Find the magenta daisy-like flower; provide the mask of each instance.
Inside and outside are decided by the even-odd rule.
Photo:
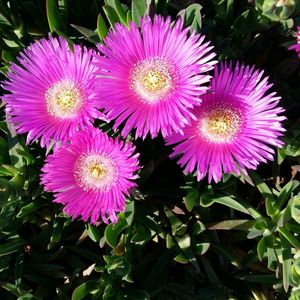
[[[180,18],[172,27],[170,16],[166,20],[160,16],[155,16],[152,22],[149,16],[141,20],[141,29],[139,30],[136,24],[130,23],[128,28],[123,25],[117,24],[114,31],[110,32],[103,45],[99,45],[98,48],[102,55],[97,55],[96,61],[97,71],[97,78],[99,85],[99,105],[105,109],[108,119],[115,119],[114,129],[124,124],[121,134],[126,137],[132,129],[136,129],[135,137],[145,137],[149,132],[154,138],[160,131],[164,137],[174,131],[182,133],[182,127],[189,124],[195,117],[192,111],[193,106],[201,104],[201,96],[208,88],[204,85],[209,82],[210,76],[205,74],[217,62],[212,60],[215,54],[211,52],[212,46],[209,46],[209,42],[204,43],[204,36],[194,33],[188,34],[189,28],[183,29],[183,23]]]
[[[211,87],[207,94],[203,96],[203,103],[194,110],[198,120],[193,121],[191,126],[184,128],[184,134],[175,134],[167,138],[167,144],[177,144],[171,157],[183,154],[178,163],[184,168],[184,173],[191,173],[197,170],[197,179],[202,180],[208,174],[209,183],[213,178],[216,183],[221,179],[223,173],[246,173],[246,169],[255,169],[260,162],[266,162],[267,159],[272,160],[274,151],[269,145],[280,147],[283,143],[279,138],[284,130],[281,123],[286,117],[278,115],[283,112],[283,108],[277,106],[280,99],[274,92],[267,93],[271,86],[268,82],[268,78],[263,76],[263,71],[259,71],[249,67],[236,65],[235,69],[225,63],[221,65],[220,73],[215,67],[215,74],[212,80]]]
[[[6,109],[11,121],[15,126],[18,133],[28,133],[27,142],[33,141],[40,138],[41,145],[44,146],[48,144],[52,141],[60,141],[64,142],[77,131],[92,126],[93,118],[99,118],[104,115],[96,109],[95,94],[94,90],[95,86],[93,71],[95,70],[95,66],[91,64],[93,57],[93,52],[76,44],[73,50],[70,49],[66,40],[62,38],[54,38],[50,37],[47,39],[44,38],[32,44],[21,53],[16,64],[12,64],[8,73],[8,79],[3,86],[10,94],[4,95],[3,100],[7,104]]]
[[[298,53],[299,59],[300,57],[300,26],[298,26],[297,29],[297,43],[293,45],[288,48],[290,50],[294,50]]]
[[[105,223],[108,223],[107,216],[113,222],[117,221],[116,213],[125,210],[125,196],[128,195],[129,189],[137,185],[132,181],[138,177],[134,174],[138,169],[138,154],[134,154],[135,148],[131,143],[126,143],[110,138],[104,133],[97,129],[91,129],[88,131],[82,131],[70,138],[70,142],[57,149],[50,155],[46,158],[46,162],[42,170],[41,180],[45,187],[45,191],[50,191],[55,193],[55,202],[63,204],[65,212],[74,218],[81,216],[84,221],[87,221],[90,217],[91,223],[95,224],[100,216]]]

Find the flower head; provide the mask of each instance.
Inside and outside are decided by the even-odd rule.
[[[99,51],[103,54],[96,57],[97,75],[99,98],[99,105],[105,109],[108,119],[115,119],[114,129],[125,123],[121,133],[125,138],[132,129],[136,129],[135,136],[145,138],[148,133],[153,137],[157,136],[160,131],[164,137],[173,132],[182,132],[182,127],[189,124],[195,117],[192,111],[193,107],[201,103],[201,95],[205,93],[210,77],[204,73],[211,69],[216,62],[212,60],[216,53],[211,53],[212,48],[208,42],[204,43],[204,36],[193,33],[188,35],[189,28],[183,29],[183,23],[180,18],[171,28],[171,19],[155,15],[153,23],[149,16],[141,20],[141,29],[139,30],[136,24],[130,22],[129,29],[123,25],[117,24],[114,31],[110,32],[103,45],[98,46]]]
[[[300,57],[300,26],[298,26],[297,29],[297,43],[293,45],[288,48],[290,50],[294,50],[298,53],[299,59]]]
[[[6,109],[11,121],[16,127],[18,133],[28,133],[28,142],[41,138],[40,142],[42,146],[48,145],[52,141],[60,141],[65,142],[76,132],[81,129],[87,128],[92,126],[93,118],[98,118],[104,116],[96,108],[94,88],[95,84],[93,72],[95,68],[91,63],[93,56],[93,52],[74,44],[73,51],[70,49],[66,40],[60,37],[56,38],[49,37],[49,39],[44,38],[32,44],[19,55],[18,64],[12,64],[8,75],[8,79],[4,84],[4,88],[11,93],[3,96],[3,98],[7,105]]]
[[[236,65],[234,69],[225,63],[221,67],[220,73],[215,67],[215,74],[209,92],[203,96],[202,105],[194,110],[198,120],[194,120],[191,126],[184,128],[184,135],[175,134],[167,138],[167,144],[176,144],[172,157],[182,153],[179,163],[184,168],[185,173],[190,173],[197,169],[197,179],[201,180],[208,173],[210,183],[212,177],[216,182],[220,180],[223,172],[240,174],[240,170],[246,174],[246,168],[255,169],[260,162],[264,162],[268,159],[272,161],[274,151],[269,145],[281,147],[283,143],[279,138],[284,130],[281,123],[286,118],[278,115],[284,111],[282,107],[276,107],[280,99],[274,92],[266,93],[272,85],[268,83],[268,78],[263,76],[263,71],[259,72],[252,67]]]
[[[55,202],[65,204],[64,211],[75,218],[81,215],[84,222],[91,218],[91,223],[96,223],[100,216],[105,223],[108,223],[107,215],[113,223],[117,220],[116,213],[125,210],[125,195],[128,195],[129,189],[135,186],[134,180],[138,176],[134,174],[138,169],[138,154],[134,154],[135,149],[130,143],[126,143],[110,138],[104,133],[96,129],[91,129],[88,131],[82,131],[70,138],[70,144],[66,144],[56,150],[46,158],[46,162],[42,170],[41,180],[45,186],[45,190],[55,192]]]

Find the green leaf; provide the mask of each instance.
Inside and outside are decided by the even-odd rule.
[[[195,254],[199,255],[203,255],[207,252],[210,247],[210,243],[206,242],[202,243],[199,243],[194,246],[195,252]]]
[[[65,218],[61,217],[56,217],[54,220],[52,228],[53,229],[52,232],[50,239],[50,242],[54,244],[60,241],[62,235],[63,227],[65,222]]]
[[[0,176],[8,176],[13,177],[17,175],[22,174],[22,169],[17,168],[10,165],[2,164],[0,167]]]
[[[42,298],[38,297],[37,297],[26,291],[22,289],[17,285],[12,284],[7,282],[2,282],[0,285],[2,288],[8,291],[14,295],[18,297],[17,300],[42,300]]]
[[[119,17],[119,18],[123,24],[127,24],[126,12],[122,6],[121,2],[118,0],[113,0],[113,7],[117,13]]]
[[[294,224],[288,223],[284,226],[288,229],[287,230],[298,234],[299,236],[300,234],[300,224]]]
[[[254,172],[249,172],[249,175],[262,195],[265,199],[267,213],[269,216],[273,216],[278,213],[278,209],[276,209],[276,201],[271,191],[267,185],[267,184],[263,182],[261,178]]]
[[[166,208],[165,213],[168,218],[171,225],[172,233],[173,236],[178,235],[182,235],[185,233],[186,229],[186,225],[178,218],[172,213],[172,211]]]
[[[198,189],[189,189],[187,195],[183,198],[184,200],[185,205],[188,211],[191,212],[197,200],[199,200],[199,193]]]
[[[189,235],[187,234],[184,235],[180,237],[175,237],[175,239],[179,247],[182,251],[183,252],[183,256],[194,266],[197,272],[200,272],[200,268],[198,263],[191,248],[191,239]]]
[[[64,24],[67,24],[68,22],[68,0],[58,0],[58,8],[60,13],[61,19],[62,19]]]
[[[233,15],[234,5],[234,0],[227,0],[227,19],[229,20],[231,19]]]
[[[51,32],[57,32],[57,30],[64,32],[65,32],[65,25],[64,25],[58,8],[57,3],[55,0],[46,0],[46,8],[47,18],[49,26]]]
[[[0,164],[10,163],[9,162],[10,160],[9,159],[8,150],[8,146],[6,140],[2,137],[0,135]]]
[[[32,202],[27,205],[22,207],[17,215],[17,218],[22,218],[31,213],[35,211],[40,208],[46,204],[44,199],[40,199]]]
[[[3,243],[3,242],[1,243],[0,248],[0,256],[7,255],[18,251],[22,249],[24,244],[24,242],[21,238],[17,237],[18,238],[12,238]]]
[[[14,268],[15,279],[15,283],[18,285],[20,285],[21,284],[24,271],[24,253],[21,253],[16,256],[16,260]]]
[[[25,161],[26,159],[27,166],[32,165],[35,159],[31,153],[28,152],[30,151],[26,151],[22,149],[16,149],[16,152],[23,157],[24,157]]]
[[[264,230],[257,229],[255,228],[251,228],[248,234],[247,233],[247,238],[249,239],[253,239],[263,235],[264,231]]]
[[[199,220],[197,220],[195,224],[193,226],[191,232],[192,235],[198,235],[202,232],[206,230],[206,228],[204,224]]]
[[[123,279],[129,282],[131,281],[131,266],[126,256],[104,256],[104,260],[106,261],[106,265],[105,268],[112,278],[118,280]]]
[[[257,246],[257,252],[259,260],[262,261],[267,248],[266,245],[265,241],[266,237],[262,237],[258,243]]]
[[[300,194],[294,196],[291,201],[291,215],[294,220],[299,224],[300,224]]]
[[[185,254],[181,254],[177,255],[174,259],[175,261],[183,264],[188,264],[189,262],[189,260],[183,255]]]
[[[140,25],[140,18],[143,17],[144,17],[146,11],[148,10],[151,3],[151,0],[132,0],[131,10],[132,16],[132,21],[136,23],[138,25]]]
[[[114,8],[108,5],[104,5],[103,8],[105,14],[112,28],[113,28],[115,23],[120,23],[120,19],[119,19],[118,15],[114,9]]]
[[[84,27],[73,24],[71,24],[71,26],[81,33],[86,39],[92,43],[96,44],[97,43],[100,41],[97,32],[94,31]]]
[[[284,160],[286,156],[288,156],[295,157],[300,156],[300,132],[299,125],[295,127],[290,129],[286,132],[284,139],[285,143],[285,146],[279,149],[278,150],[278,164],[281,164]]]
[[[300,290],[298,289],[293,290],[291,292],[291,296],[287,299],[290,300],[299,300],[300,298]]]
[[[188,6],[188,7],[180,11],[178,14],[182,19],[185,25],[186,26],[190,26],[190,30],[191,32],[194,31],[199,34],[202,24],[201,12],[202,6],[199,4],[195,3]]]
[[[134,217],[135,210],[135,206],[134,201],[129,201],[131,202],[127,203],[126,208],[124,213],[126,220],[129,226],[130,225],[131,225],[133,221]]]
[[[292,261],[291,248],[288,241],[286,240],[285,236],[280,233],[279,236],[281,242],[282,252],[282,267],[283,285],[285,290],[287,293],[289,288],[290,282],[290,275],[291,265]]]
[[[288,199],[293,191],[299,186],[299,181],[293,180],[291,181],[290,181],[283,187],[278,196],[277,202],[275,205],[275,207],[278,209],[276,210],[281,210],[281,209],[284,204]]]
[[[300,257],[294,261],[293,266],[295,271],[300,278]]]
[[[16,198],[22,193],[25,181],[24,177],[20,175],[15,175],[9,182],[9,183],[11,187],[12,192],[11,194],[11,198],[15,199]]]
[[[99,228],[93,225],[89,224],[87,224],[86,227],[87,232],[90,238],[95,242],[99,242],[100,238],[100,233]]]
[[[10,184],[9,186],[9,181],[8,181],[4,179],[0,178],[0,206],[2,206],[8,199],[10,195],[11,191]]]
[[[98,35],[101,41],[103,41],[106,36],[108,32],[108,29],[103,18],[101,14],[99,13],[97,20],[97,29]]]
[[[71,299],[74,300],[78,300],[85,299],[86,296],[91,292],[100,288],[100,285],[98,281],[94,280],[87,280],[89,281],[85,282],[79,286],[73,291]]]
[[[3,61],[4,61],[8,63],[15,62],[16,60],[16,54],[15,50],[17,49],[11,50],[7,50],[3,49],[2,52],[2,57]]]
[[[241,220],[238,219],[234,220],[227,220],[219,222],[208,224],[206,225],[208,230],[248,230],[252,228],[256,222],[257,221],[249,220]]]
[[[136,228],[136,232],[133,237],[132,236],[131,242],[136,243],[142,242],[146,242],[151,238],[151,234],[150,230],[141,225],[137,225]]]
[[[250,214],[246,207],[245,207],[240,203],[232,198],[228,196],[223,196],[211,195],[207,197],[202,197],[202,194],[200,198],[201,199],[200,204],[201,202],[202,206],[207,207],[211,206],[214,203],[218,203],[227,206],[236,210],[244,213],[249,215]]]
[[[167,249],[170,249],[177,245],[172,235],[168,234],[167,233],[166,240],[166,245]]]
[[[254,31],[257,30],[258,26],[256,14],[256,11],[253,9],[248,9],[248,10],[244,12],[236,19],[231,28],[231,34],[234,35],[239,35],[249,33]]]
[[[0,230],[2,230],[7,227],[10,223],[12,218],[15,213],[16,208],[19,201],[17,200],[13,200],[15,201],[10,200],[3,206],[1,211],[0,214]]]
[[[265,0],[263,3],[262,7],[262,11],[263,15],[267,17],[271,20],[276,21],[284,20],[290,17],[293,13],[295,9],[295,2],[294,0],[290,0],[280,1],[275,2],[272,0]]]
[[[300,242],[293,234],[289,232],[287,228],[282,227],[278,227],[278,231],[282,234],[281,235],[285,237],[285,239],[287,239],[290,243],[292,245],[299,250],[300,250]]]
[[[126,228],[128,227],[128,223],[127,223],[123,214],[119,214],[118,222],[115,224],[109,224],[106,228],[104,233],[105,239],[107,243],[110,247],[114,248],[118,245],[118,241],[120,233]]]
[[[230,19],[231,15],[232,17],[233,9],[233,0],[213,0],[213,3],[216,11],[216,15],[221,19],[225,21]]]
[[[6,27],[8,28],[12,26],[11,22],[11,18],[8,12],[7,16],[4,11],[1,11],[0,18],[0,23],[1,27],[5,28]],[[2,10],[2,7],[1,8]]]
[[[191,244],[191,240],[189,235],[185,234],[184,236],[180,237],[175,237],[175,239],[181,249],[184,250],[188,248],[190,248]]]
[[[9,264],[12,258],[11,256],[2,256],[4,257],[0,257],[0,273],[4,271],[5,270],[7,270],[10,266]]]
[[[149,229],[157,234],[159,234],[163,233],[163,231],[159,224],[150,216],[148,215],[143,215],[139,213],[141,211],[137,211],[136,215],[135,213],[135,218],[136,222]]]
[[[132,11],[128,10],[126,16],[127,24],[129,24],[129,22],[132,22],[132,17],[131,12]]]
[[[275,271],[278,265],[278,259],[275,249],[276,251],[277,246],[274,242],[275,239],[271,237],[265,237],[265,239],[267,246],[267,250],[268,268],[271,270]]]

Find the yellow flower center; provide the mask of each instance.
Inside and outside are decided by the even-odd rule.
[[[162,72],[159,70],[152,70],[150,69],[145,75],[142,79],[142,84],[146,91],[151,92],[158,92],[164,89],[168,84],[168,79],[166,75]]]
[[[91,154],[87,155],[81,155],[77,160],[75,164],[74,176],[79,185],[85,190],[97,190],[106,191],[116,182],[118,174],[116,165],[112,159],[107,156],[102,155],[98,154]]]
[[[61,80],[56,83],[51,87],[47,91],[45,96],[46,98],[47,111],[51,116],[61,118],[71,118],[75,116],[82,106],[83,104],[82,96],[80,91],[74,82],[70,80]]]
[[[105,176],[107,172],[107,170],[103,167],[104,166],[96,163],[93,165],[91,165],[89,170],[91,177],[92,177],[96,180],[98,180]]]
[[[224,105],[226,106],[221,106],[213,108],[207,109],[200,121],[200,130],[202,135],[211,142],[222,143],[230,142],[234,139],[240,128],[242,120],[242,116],[240,111],[234,108]]]
[[[170,65],[164,58],[154,57],[140,62],[134,66],[131,72],[131,87],[137,94],[142,100],[148,103],[155,103],[163,99],[172,93],[174,85],[174,81],[172,69]]]

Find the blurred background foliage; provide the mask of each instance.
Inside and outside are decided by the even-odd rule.
[[[300,58],[286,48],[296,41],[295,29],[299,24],[300,0],[207,0],[199,1],[177,0],[134,0],[130,1],[108,0],[0,0],[0,15],[1,81],[21,49],[37,39],[52,34],[65,36],[71,45],[74,41],[93,47],[105,37],[109,29],[117,22],[128,24],[129,20],[138,23],[141,15],[158,13],[182,18],[191,29],[203,33],[212,41],[221,60],[241,61],[264,69],[274,84],[273,88],[281,95],[287,118],[286,123],[285,147],[278,151],[274,162],[261,166],[246,177],[224,176],[221,183],[208,185],[207,180],[197,183],[193,176],[184,176],[175,161],[167,159],[171,149],[164,146],[162,138],[135,142],[141,155],[141,169],[138,189],[132,191],[125,213],[120,213],[118,224],[106,226],[100,222],[95,226],[71,220],[62,213],[59,205],[51,203],[52,195],[45,193],[39,182],[39,174],[46,152],[36,144],[26,145],[24,136],[16,135],[13,128],[5,121],[4,104],[0,105],[0,299],[73,299],[104,299],[161,300],[249,299],[262,300],[283,299],[300,300],[300,192],[299,183],[300,161],[300,86],[299,82]],[[111,125],[95,123],[112,135]]]

